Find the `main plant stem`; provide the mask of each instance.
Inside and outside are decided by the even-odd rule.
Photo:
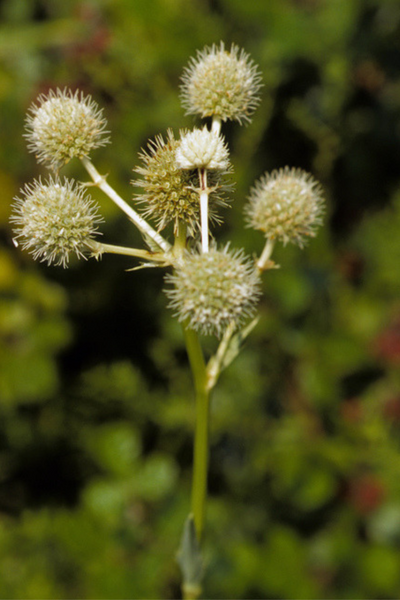
[[[196,404],[196,415],[193,464],[192,497],[191,505],[196,531],[197,539],[200,543],[204,527],[206,498],[207,496],[207,481],[209,446],[209,418],[210,396],[206,366],[202,350],[197,333],[185,327],[184,332],[187,350],[195,386]]]
[[[193,482],[192,487],[192,509],[198,540],[200,543],[202,536],[204,527],[207,492],[208,459],[209,447],[209,414],[210,396],[207,390],[203,390],[196,394],[196,418],[194,448]]]

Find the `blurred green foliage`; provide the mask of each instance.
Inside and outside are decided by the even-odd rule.
[[[11,200],[21,185],[43,172],[27,152],[22,136],[25,111],[38,94],[54,86],[84,89],[105,109],[113,143],[92,158],[100,170],[110,173],[110,182],[128,199],[138,151],[156,134],[193,125],[180,108],[178,84],[182,70],[196,50],[221,40],[244,47],[264,73],[263,101],[250,127],[226,126],[237,180],[235,200],[219,235],[250,252],[260,252],[263,240],[243,227],[242,209],[247,189],[264,171],[288,165],[308,169],[325,185],[328,201],[326,225],[305,251],[279,247],[273,257],[282,268],[266,274],[260,321],[235,363],[225,372],[213,397],[205,598],[399,598],[400,587],[400,7],[397,0],[152,0],[64,0],[1,0],[0,7],[0,373],[0,598],[179,598],[179,572],[174,558],[189,505],[193,420],[192,389],[179,326],[165,310],[162,274],[155,271],[125,272],[133,263],[116,257],[74,264],[68,271],[38,265],[12,245],[8,221]],[[106,224],[103,228],[105,241],[134,244],[140,239],[117,209],[99,197]],[[70,164],[64,174],[83,178],[80,164]]]

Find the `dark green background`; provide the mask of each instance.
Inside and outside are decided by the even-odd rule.
[[[213,43],[237,44],[252,56],[263,74],[262,103],[248,128],[230,123],[223,128],[231,148],[237,184],[232,205],[216,237],[250,253],[261,252],[263,237],[243,227],[243,206],[251,184],[265,171],[289,165],[310,170],[326,189],[327,211],[324,227],[306,249],[278,248],[273,256],[282,268],[265,274],[259,323],[242,354],[224,374],[213,398],[208,517],[205,544],[206,561],[205,598],[399,598],[400,586],[400,6],[395,0],[66,0],[2,0],[0,7],[0,598],[179,598],[179,572],[174,558],[190,499],[193,416],[192,388],[180,328],[166,308],[161,270],[126,271],[138,263],[126,258],[105,256],[101,262],[76,262],[67,270],[37,264],[12,245],[9,218],[11,200],[25,183],[46,173],[28,152],[22,134],[26,110],[39,94],[55,87],[81,89],[104,107],[113,143],[93,154],[94,163],[124,197],[130,199],[138,151],[156,134],[194,125],[179,105],[181,71],[195,51]],[[104,242],[138,245],[141,239],[124,215],[94,190],[107,223],[102,226]],[[70,163],[61,173],[78,179],[86,177],[79,162]],[[216,348],[212,339],[204,340],[209,352]]]

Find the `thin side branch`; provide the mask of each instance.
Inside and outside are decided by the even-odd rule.
[[[107,182],[104,176],[101,176],[91,161],[86,157],[84,157],[80,160],[91,177],[95,185],[105,193],[130,219],[135,225],[144,235],[149,237],[159,248],[165,252],[169,252],[172,246],[156,231],[128,204],[119,195]]]

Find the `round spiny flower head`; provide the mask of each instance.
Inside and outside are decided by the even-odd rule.
[[[109,140],[106,136],[106,121],[97,105],[90,97],[86,97],[78,91],[74,94],[69,90],[60,91],[58,88],[56,92],[50,91],[48,96],[42,95],[38,97],[39,104],[32,105],[26,119],[28,149],[35,154],[39,162],[46,163],[48,167],[57,170],[74,157],[82,158],[89,155],[91,150],[106,144]]]
[[[228,171],[230,167],[229,158],[229,152],[221,136],[208,130],[206,126],[202,129],[196,129],[182,135],[176,153],[176,160],[179,169],[204,169]]]
[[[186,170],[179,169],[176,162],[176,153],[180,143],[174,136],[172,131],[168,129],[166,142],[160,134],[154,141],[149,142],[147,152],[142,150],[139,156],[143,162],[143,166],[138,167],[134,170],[142,176],[141,180],[133,181],[134,185],[143,188],[144,193],[136,196],[136,200],[144,206],[143,213],[144,218],[155,218],[159,232],[170,222],[174,223],[175,233],[181,220],[188,225],[188,234],[193,235],[200,227],[200,209],[199,196],[196,190],[200,187],[198,169]],[[231,186],[224,178],[226,172],[209,171],[208,184],[213,191],[210,195],[209,211],[210,221],[216,223],[222,222],[216,211],[218,206],[226,206],[225,192],[231,191]]]
[[[246,208],[247,223],[249,227],[263,231],[268,239],[281,241],[285,244],[290,242],[303,247],[307,237],[315,237],[315,228],[322,223],[323,205],[323,192],[321,186],[310,174],[298,169],[285,168],[270,174],[266,173],[258,180],[250,192],[249,203]]]
[[[174,285],[173,289],[167,289],[166,293],[170,300],[169,307],[173,309],[180,321],[186,321],[189,327],[201,333],[221,335],[229,324],[233,321],[238,328],[246,318],[253,315],[260,292],[260,283],[259,276],[251,260],[245,257],[242,251],[231,251],[227,245],[222,251],[212,247],[207,253],[186,253],[182,262],[178,265],[174,274],[166,276],[166,281]]]
[[[223,42],[218,46],[205,47],[202,51],[198,51],[196,59],[192,58],[185,70],[182,78],[181,95],[183,105],[187,110],[187,114],[197,114],[203,117],[216,117],[223,121],[229,120],[250,121],[250,117],[260,102],[258,94],[261,86],[261,78],[257,68],[246,53],[235,45],[231,46],[230,53],[225,48]]]
[[[65,179],[63,184],[59,179],[54,180],[50,177],[44,184],[40,179],[35,181],[21,190],[23,198],[16,198],[11,219],[18,227],[14,229],[15,236],[14,243],[18,246],[21,242],[23,250],[29,250],[34,259],[51,264],[67,266],[71,252],[81,258],[90,248],[90,243],[97,231],[96,225],[103,221],[99,215],[97,206],[88,195],[71,180]]]

